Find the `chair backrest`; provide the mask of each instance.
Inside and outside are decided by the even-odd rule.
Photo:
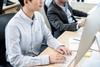
[[[6,14],[0,15],[0,65],[3,64],[7,63],[6,62],[5,51],[6,51],[5,46],[5,28],[10,19],[14,16],[15,13],[9,13],[11,14]]]
[[[41,8],[40,12],[43,16],[46,24],[47,26],[50,30],[51,32],[51,27],[47,17],[45,12],[44,8]]]
[[[0,0],[0,14],[2,14],[3,2],[3,0]]]

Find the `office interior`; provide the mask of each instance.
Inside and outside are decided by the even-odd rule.
[[[6,67],[2,64],[6,64],[4,63],[2,63],[3,60],[5,62],[6,58],[5,57],[5,50],[6,52],[5,45],[5,27],[7,22],[9,22],[9,21],[16,13],[17,12],[18,12],[21,7],[18,1],[19,0],[0,0],[0,67]],[[96,43],[96,41],[94,41],[92,47],[87,51],[83,57],[79,62],[76,67],[100,67],[100,48],[99,50],[100,46],[100,34],[99,31],[96,35],[97,38],[99,43]],[[90,14],[91,11],[99,2],[100,4],[100,0],[69,0],[70,5],[75,9],[77,9],[81,11],[83,11],[89,14]],[[75,38],[76,40],[82,35],[83,29],[82,27],[81,29],[76,32],[70,32],[68,31],[64,32],[60,37],[56,38],[64,44],[72,44],[74,43],[79,44],[79,41],[77,42],[74,41]],[[39,67],[66,67],[66,63],[62,64],[53,64],[42,66],[36,66]],[[50,27],[50,23],[49,25],[48,20],[44,10],[39,12],[41,12],[41,14],[43,14],[46,24],[49,29],[51,29]],[[69,48],[71,49],[75,49],[76,52],[76,48],[78,51],[78,46],[80,45],[74,45],[76,46],[70,45]],[[47,54],[49,52],[46,52],[46,50],[48,51],[50,50],[53,54],[53,50],[49,48],[48,48],[42,53],[41,52],[41,56],[43,54]],[[67,67],[75,67],[73,66],[74,62],[71,64],[69,64],[71,65]],[[8,62],[6,62],[7,66],[8,67],[13,67],[11,66],[10,66]],[[77,17],[75,17],[79,19],[81,18]],[[66,42],[69,41],[69,43]],[[93,64],[95,65],[92,65]],[[91,66],[88,66],[89,65]]]

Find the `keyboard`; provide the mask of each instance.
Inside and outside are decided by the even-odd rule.
[[[76,51],[72,51],[72,55],[66,56],[66,60],[64,64],[63,63],[62,67],[70,67],[71,64],[75,59],[77,52]]]

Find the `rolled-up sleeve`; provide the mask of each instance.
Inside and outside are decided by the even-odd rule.
[[[16,25],[8,25],[6,28],[5,32],[6,42],[6,51],[7,59],[11,64],[12,65],[15,67],[28,67],[32,66],[35,67],[33,66],[38,65],[49,64],[49,56],[48,55],[36,56],[37,57],[27,56],[23,55],[22,52],[20,44],[20,39],[21,37],[20,32]]]

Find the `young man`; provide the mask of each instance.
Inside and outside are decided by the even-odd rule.
[[[19,0],[20,4],[22,5],[22,9],[20,9],[20,10],[10,21],[7,26],[5,31],[6,41],[6,49],[7,59],[11,64],[12,65],[15,67],[29,67],[39,65],[41,65],[53,63],[60,63],[64,62],[65,58],[64,56],[65,54],[69,54],[70,53],[68,49],[64,46],[59,43],[51,34],[51,33],[48,29],[41,14],[38,12],[39,10],[42,6],[42,0]],[[40,50],[41,44],[44,39],[47,41],[48,45],[48,46],[52,48],[58,52],[57,54],[49,55],[44,55],[38,56],[40,52]]]
[[[53,1],[49,7],[47,12],[47,16],[50,23],[52,30],[52,34],[55,35],[53,36],[57,38],[58,37],[65,31],[76,31],[85,24],[83,22],[84,20],[77,21],[74,17],[74,16],[85,17],[88,15],[85,13],[74,9],[69,5],[68,0],[53,0]]]

